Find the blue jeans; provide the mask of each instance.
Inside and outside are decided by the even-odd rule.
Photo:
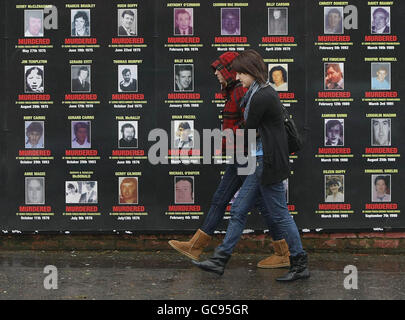
[[[200,229],[206,233],[206,234],[213,235],[219,224],[222,220],[224,216],[226,208],[232,198],[242,185],[246,177],[237,174],[238,164],[228,164],[224,175],[216,191],[213,196],[210,208]],[[278,240],[282,239],[279,231],[270,214],[267,210],[264,201],[258,194],[249,210],[255,205],[259,210],[264,218],[268,226],[270,235],[274,240]]]
[[[231,216],[225,237],[218,249],[228,254],[231,254],[242,234],[247,218],[247,214],[256,200],[260,195],[266,209],[266,213],[271,217],[272,224],[276,225],[278,239],[285,239],[289,247],[290,253],[293,257],[304,252],[299,233],[295,223],[288,210],[285,194],[284,186],[282,182],[264,186],[261,183],[261,177],[263,170],[263,157],[259,156],[257,159],[257,166],[254,173],[246,177],[236,199],[231,208]]]

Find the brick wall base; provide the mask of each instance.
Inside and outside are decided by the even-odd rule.
[[[146,251],[153,251],[172,250],[167,242],[171,239],[186,240],[190,239],[190,235],[161,234],[157,235],[110,235],[100,234],[96,235],[92,234],[72,235],[33,235],[24,234],[20,235],[4,235],[0,236],[0,251],[13,250],[123,250]],[[374,232],[372,233],[306,233],[302,234],[302,238],[304,249],[310,252],[347,252],[393,254],[405,253],[405,232]],[[271,238],[265,235],[243,235],[241,240],[235,249],[235,252],[244,253],[267,253],[272,251]],[[213,249],[223,240],[223,235],[215,235],[208,249]]]

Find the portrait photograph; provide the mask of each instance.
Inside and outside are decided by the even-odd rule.
[[[372,118],[371,121],[371,145],[374,146],[391,146],[391,119],[389,118]]]
[[[172,129],[174,133],[172,136],[174,137],[173,146],[180,149],[185,148],[193,148],[194,146],[194,138],[193,134],[194,128],[194,120],[182,121],[184,120],[174,120],[176,121],[172,121]]]
[[[44,127],[44,121],[25,121],[25,148],[30,149],[40,149],[44,148],[44,134],[45,136]]]
[[[89,65],[72,65],[71,68],[71,92],[90,92],[91,90],[91,66]]]
[[[391,175],[384,175],[374,174],[372,175],[371,176],[371,186],[372,202],[391,202]]]
[[[343,34],[343,7],[324,7],[324,34]]]
[[[324,90],[344,90],[344,63],[324,63]]]
[[[45,178],[43,177],[26,177],[25,180],[25,204],[45,204]]]
[[[24,66],[24,89],[25,93],[43,93],[44,91],[44,66],[42,65],[28,65]]]
[[[43,10],[24,10],[24,36],[27,37],[43,37],[44,35],[43,20]]]
[[[71,13],[71,36],[74,37],[88,37],[91,35],[90,32],[90,9],[81,9],[77,10],[72,8]]]
[[[324,145],[327,146],[344,146],[344,119],[325,119],[324,122]]]
[[[175,204],[193,204],[194,202],[194,177],[190,176],[178,176],[174,177],[174,192]]]
[[[118,9],[117,17],[118,17],[117,21],[118,27],[118,36],[125,36],[129,37],[133,36],[137,36],[137,9]]]
[[[288,64],[268,64],[269,84],[277,91],[288,91]]]
[[[118,65],[118,92],[137,92],[138,90],[138,66],[136,65]]]
[[[65,181],[65,201],[67,205],[73,203],[77,204],[81,203],[85,204],[92,203],[98,203],[97,181]]]
[[[121,148],[129,149],[134,148],[138,148],[138,121],[118,121],[118,147]]]
[[[240,12],[240,8],[221,8],[221,35],[240,35],[241,33],[241,25]]]
[[[119,195],[119,204],[138,204],[138,177],[119,177],[118,179],[119,189],[118,191]]]
[[[71,124],[71,148],[75,149],[78,148],[91,148],[91,121],[72,121]]]
[[[174,8],[174,35],[193,35],[194,26],[193,25],[193,9],[191,8]]]
[[[192,64],[174,64],[174,91],[177,92],[181,92],[186,91],[190,92],[194,90],[194,65]]]
[[[324,183],[325,189],[325,202],[344,202],[344,175],[325,175],[325,179]]]
[[[389,34],[391,33],[390,22],[390,7],[371,7],[371,33],[374,34]]]
[[[374,90],[391,90],[391,63],[371,63],[371,89]]]
[[[287,35],[288,33],[288,8],[276,7],[278,8],[268,8],[268,35]]]

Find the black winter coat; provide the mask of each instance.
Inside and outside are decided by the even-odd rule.
[[[246,129],[257,129],[262,140],[263,146],[263,172],[261,180],[262,185],[274,184],[280,182],[289,177],[290,173],[288,143],[287,136],[283,120],[282,105],[277,92],[271,86],[267,86],[258,90],[252,97],[246,123]]]

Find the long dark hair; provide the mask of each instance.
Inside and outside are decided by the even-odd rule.
[[[262,83],[266,83],[267,79],[267,69],[262,57],[259,53],[252,49],[247,50],[242,52],[236,57],[232,63],[232,69],[239,73],[243,73],[251,75],[257,82]]]

